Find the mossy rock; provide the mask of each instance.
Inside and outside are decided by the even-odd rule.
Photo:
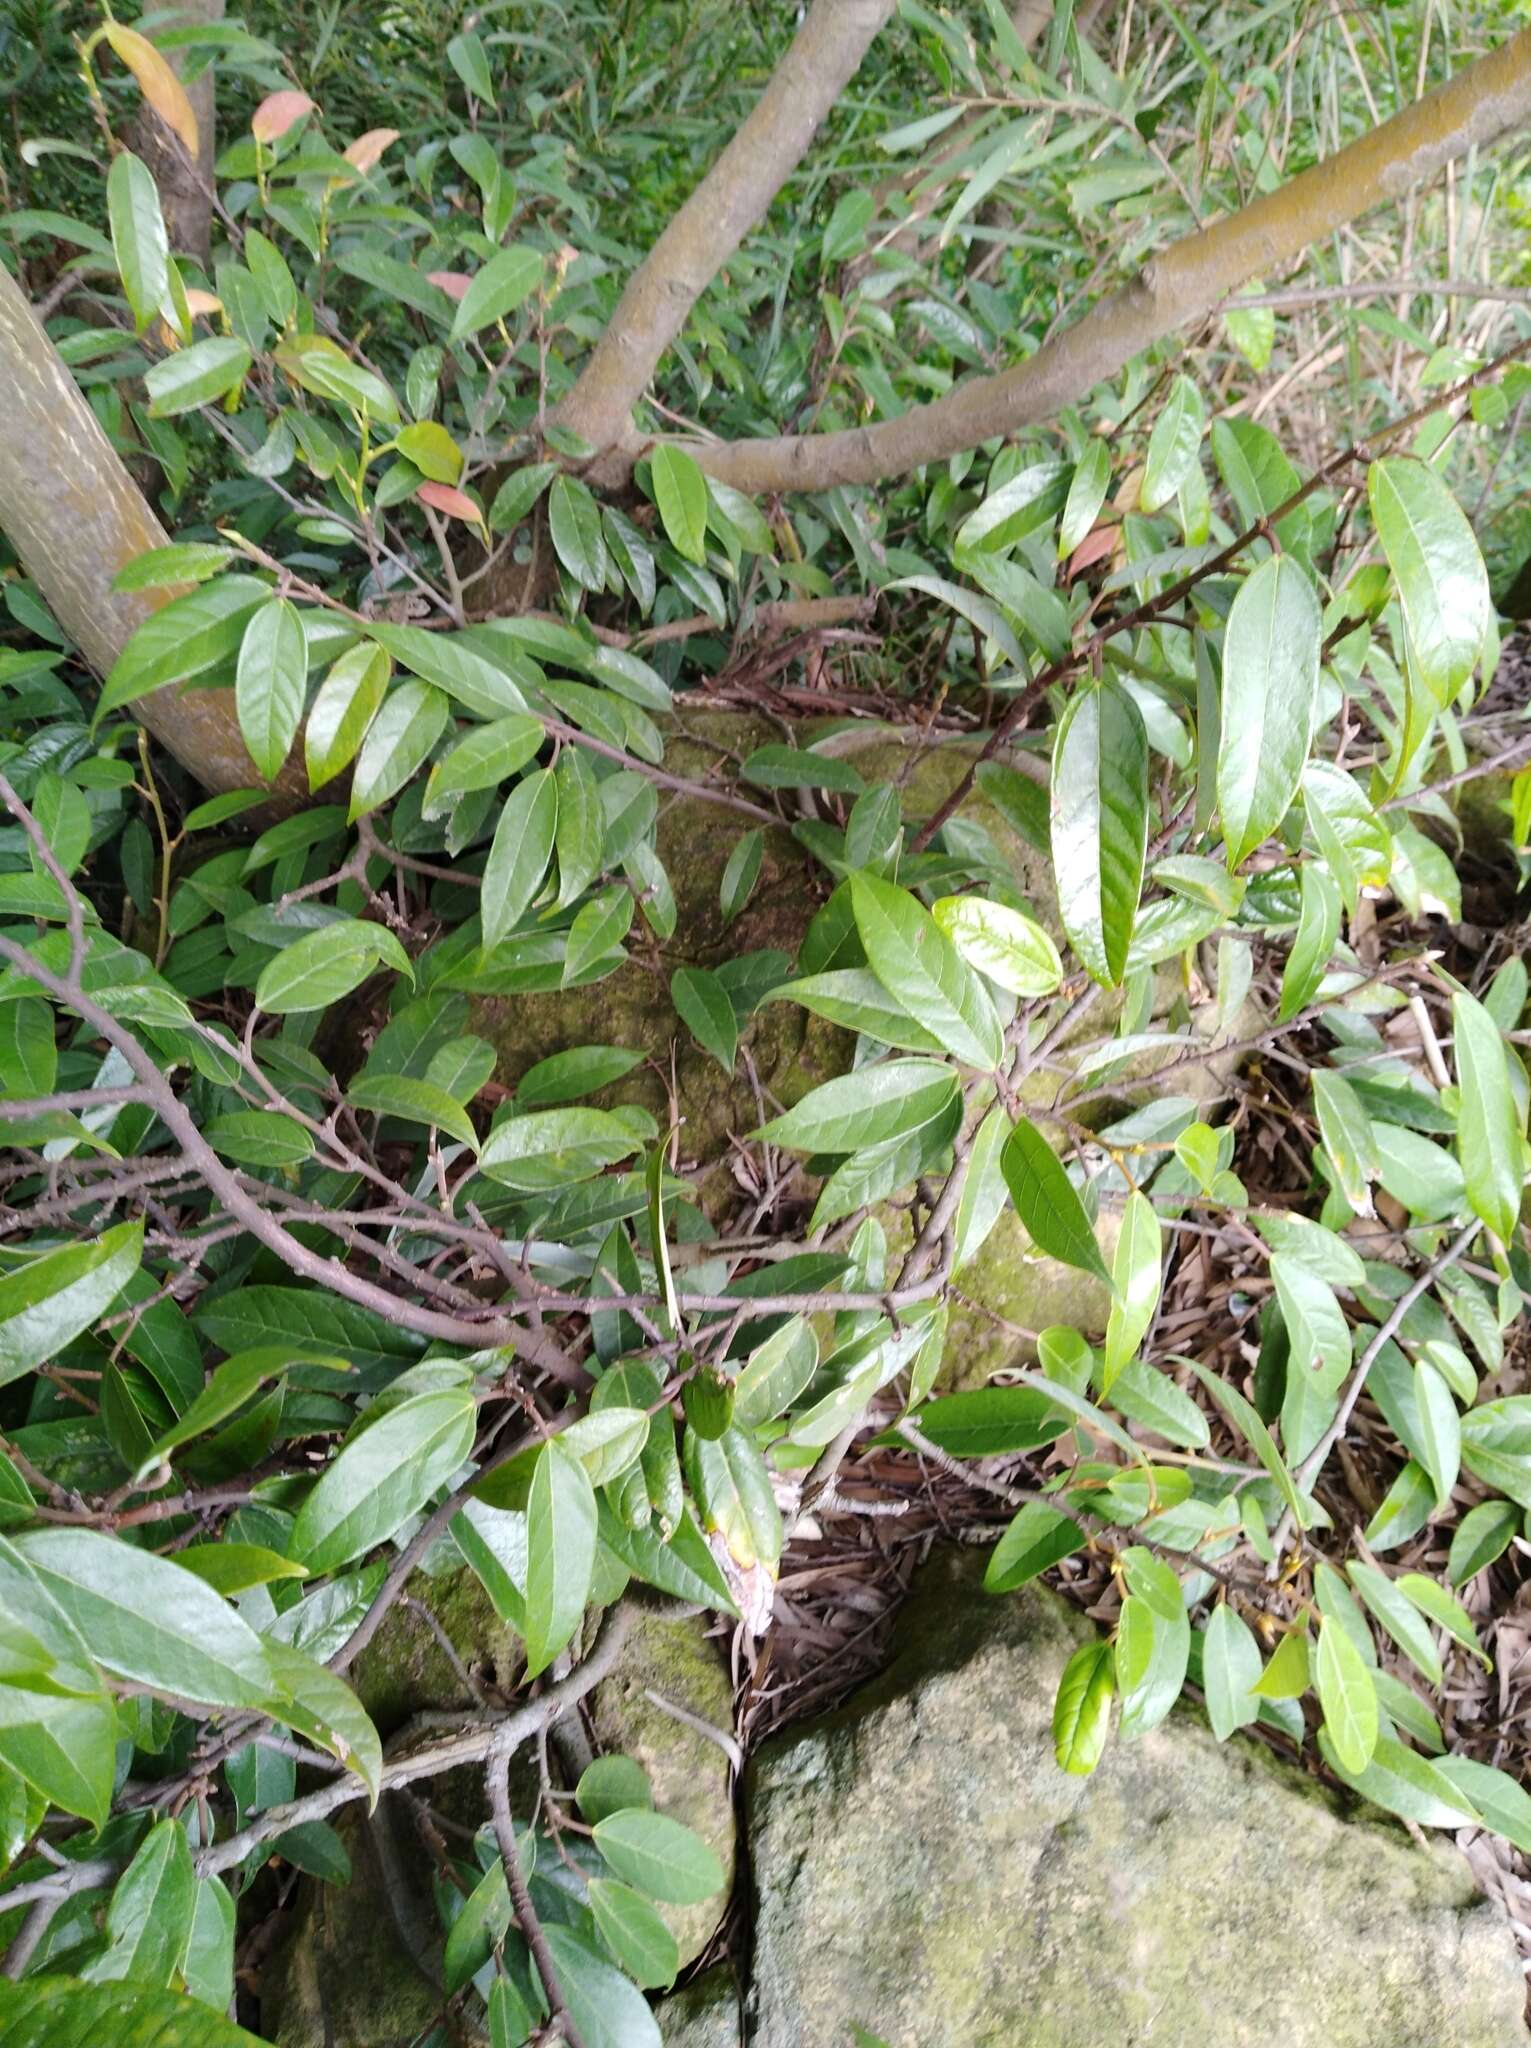
[[[475,1681],[507,1694],[519,1683],[525,1662],[520,1638],[498,1616],[480,1581],[469,1569],[460,1566],[433,1574],[417,1571],[408,1582],[405,1599],[391,1607],[377,1633],[357,1659],[350,1680],[385,1741],[418,1713],[468,1708],[475,1705],[421,1609],[427,1609]]]
[[[342,1886],[304,1880],[288,1933],[260,1974],[261,2036],[276,2048],[413,2048],[439,2017],[444,1996],[411,1955],[411,1943],[400,1928],[382,1876],[382,1859],[375,1831],[390,1825],[385,1806],[371,1822],[352,1811],[334,1822],[352,1862],[352,1881]],[[412,1934],[439,1968],[440,1934],[433,1927],[429,1872],[423,1856],[402,1841],[403,1829],[394,1832],[409,1886],[399,1908],[416,1914]]]
[[[761,876],[745,910],[725,927],[719,900],[724,867],[747,824],[734,810],[683,794],[661,808],[657,843],[678,903],[676,937],[665,947],[647,945],[635,924],[629,960],[614,975],[584,988],[540,995],[476,998],[472,1028],[496,1046],[498,1080],[512,1086],[539,1060],[584,1043],[616,1044],[644,1054],[647,1063],[592,1100],[601,1106],[635,1103],[668,1122],[671,1078],[681,1119],[680,1149],[685,1160],[711,1167],[726,1159],[731,1139],[755,1128],[761,1118],[751,1068],[769,1102],[789,1107],[812,1089],[849,1068],[853,1037],[787,1002],[761,1005],[747,1022],[733,1074],[727,1078],[684,1028],[669,999],[669,976],[680,965],[714,966],[753,951],[776,950],[794,959],[811,917],[829,894],[829,879],[785,828],[766,828]],[[853,761],[869,786],[890,781],[901,785],[911,819],[931,815],[972,764],[972,746],[928,746],[909,729],[859,726],[833,733],[825,749]],[[771,724],[750,714],[689,706],[667,745],[666,772],[694,782],[781,736]],[[1046,861],[1012,832],[991,804],[975,795],[961,813],[987,830],[1044,923],[1058,930]],[[715,1207],[732,1196],[725,1168],[703,1192],[704,1206]]]
[[[732,1967],[723,1963],[661,2002],[656,2012],[665,2048],[743,2048],[743,2024],[738,1987]]]
[[[726,1909],[735,1871],[736,1837],[732,1766],[721,1745],[663,1708],[653,1696],[731,1737],[734,1723],[731,1687],[718,1647],[707,1637],[707,1618],[698,1615],[674,1622],[641,1612],[630,1628],[616,1670],[590,1696],[587,1716],[597,1749],[634,1758],[650,1777],[656,1809],[693,1829],[716,1852],[725,1874],[724,1888],[714,1897],[695,1906],[658,1908],[679,1944],[681,1968],[704,1952]]]

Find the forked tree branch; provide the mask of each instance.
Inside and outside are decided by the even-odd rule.
[[[609,324],[567,398],[559,406],[556,417],[601,450],[620,441],[627,432],[630,414],[668,345],[678,336],[696,299],[763,216],[782,185],[801,160],[821,124],[894,8],[895,0],[817,0],[749,116],[702,181],[673,218],[629,282]]]
[[[1344,224],[1426,182],[1467,149],[1486,147],[1531,120],[1531,28],[1526,28],[1361,139],[1238,212],[1184,239],[1152,258],[1137,278],[1012,369],[968,381],[941,399],[869,428],[738,442],[685,442],[703,469],[745,492],[819,491],[894,476],[1056,416],[1165,335],[1209,314],[1250,278],[1273,273]]]

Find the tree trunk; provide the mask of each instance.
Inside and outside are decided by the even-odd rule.
[[[944,398],[868,428],[734,443],[687,443],[702,467],[719,479],[747,492],[816,491],[895,476],[1056,416],[1163,336],[1212,312],[1248,278],[1271,274],[1344,224],[1435,176],[1445,164],[1473,147],[1485,148],[1531,119],[1531,28],[1526,28],[1426,97],[1281,188],[1153,257],[1131,284],[1109,297],[1021,364],[998,374],[969,380]]]
[[[13,276],[0,264],[0,392],[4,392],[4,427],[0,434],[0,525],[61,626],[98,674],[105,676],[135,628],[174,592],[161,590],[124,595],[111,588],[116,573],[140,552],[167,544],[168,536],[116,453],[81,392],[51,344]],[[202,784],[212,790],[254,786],[259,781],[239,732],[231,691],[199,691],[181,696],[173,684],[132,706],[135,715]],[[301,770],[291,762],[276,786],[278,801],[290,808],[306,799]]]
[[[180,143],[146,103],[135,121],[131,146],[155,177],[171,248],[192,256],[205,267],[209,259],[213,187],[212,169],[216,153],[215,66],[210,63],[185,89],[196,119],[199,143],[196,161],[190,161]],[[226,0],[179,0],[174,12],[175,25],[201,25],[223,20]],[[165,53],[179,75],[185,62],[181,52]]]
[[[557,418],[601,450],[619,441],[628,428],[629,415],[666,348],[681,330],[695,300],[762,217],[895,7],[895,0],[815,0],[810,13],[747,119],[693,194],[677,212],[627,286],[612,319],[571,392],[558,408]]]

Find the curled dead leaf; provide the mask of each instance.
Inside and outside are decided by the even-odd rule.
[[[259,143],[270,143],[279,140],[306,114],[314,109],[315,103],[307,94],[295,89],[283,89],[268,95],[257,107],[251,120],[251,131]]]
[[[116,56],[132,74],[144,98],[167,127],[179,138],[191,158],[196,159],[199,145],[199,131],[196,116],[179,77],[163,54],[141,33],[113,20],[104,25],[103,35]]]

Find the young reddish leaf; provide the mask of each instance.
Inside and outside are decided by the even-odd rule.
[[[257,107],[251,121],[251,131],[258,143],[266,144],[281,140],[302,117],[314,109],[315,103],[306,93],[293,89],[283,89],[268,95]]]
[[[460,490],[440,482],[428,481],[420,486],[416,494],[421,502],[444,514],[478,526],[483,525],[483,513],[473,499]]]
[[[191,287],[186,290],[186,302],[188,310],[193,317],[210,317],[223,312],[222,300],[214,294],[198,288]]]
[[[427,274],[427,281],[444,292],[455,301],[462,301],[472,282],[471,274],[454,271],[434,271]]]

